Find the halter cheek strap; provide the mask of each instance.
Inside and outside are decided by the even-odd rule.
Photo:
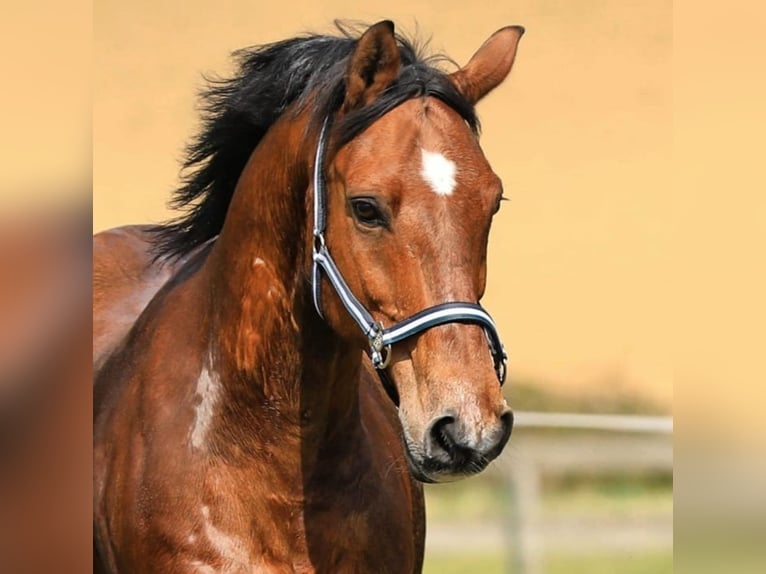
[[[352,293],[331,255],[325,241],[326,219],[326,188],[323,173],[323,165],[327,142],[328,122],[326,118],[321,131],[314,164],[314,238],[312,280],[313,301],[317,312],[322,316],[320,289],[322,271],[337,293],[343,305],[368,339],[372,363],[379,371],[387,391],[391,394],[392,390],[384,372],[389,362],[391,346],[396,343],[433,327],[449,323],[467,323],[480,325],[484,329],[500,385],[505,381],[507,357],[495,325],[488,313],[478,303],[464,302],[449,302],[438,304],[423,310],[398,323],[386,328],[374,319],[370,313]]]

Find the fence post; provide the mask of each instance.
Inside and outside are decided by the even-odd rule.
[[[540,471],[534,461],[521,459],[516,461],[510,474],[510,487],[513,503],[511,522],[509,547],[514,549],[512,564],[512,574],[542,574],[542,556],[541,539],[539,528],[541,492],[541,480]]]

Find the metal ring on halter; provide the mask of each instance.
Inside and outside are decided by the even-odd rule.
[[[368,336],[371,350],[371,359],[374,367],[379,370],[384,369],[388,366],[391,356],[391,344],[384,345],[384,336],[385,330],[381,322],[376,322]]]
[[[386,345],[381,351],[371,350],[371,358],[373,365],[376,369],[381,370],[385,369],[389,365],[391,356],[391,345]]]

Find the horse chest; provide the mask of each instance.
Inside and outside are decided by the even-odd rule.
[[[183,561],[194,572],[218,572],[258,572],[307,574],[357,572],[412,572],[417,561],[415,546],[415,533],[404,525],[412,523],[408,510],[389,504],[389,494],[383,491],[382,496],[373,496],[372,489],[354,492],[335,489],[323,491],[318,489],[310,492],[304,502],[262,506],[252,512],[251,520],[234,525],[226,522],[221,508],[211,509],[203,506],[201,526],[189,540],[195,550]]]
[[[401,503],[408,498],[403,485],[394,480],[381,482],[379,476],[372,472],[344,490],[336,487],[318,491],[314,497],[308,499],[303,518],[308,553],[315,568],[312,572],[412,572],[416,553],[415,549],[417,536],[413,528],[411,508]]]
[[[339,459],[320,467],[334,470],[304,484],[297,475],[286,481],[264,468],[255,473],[220,468],[207,478],[203,491],[188,488],[186,492],[195,492],[200,496],[186,503],[187,513],[172,512],[174,519],[166,521],[163,536],[150,537],[177,540],[174,568],[189,568],[188,572],[288,572],[306,574],[356,572],[414,572],[419,558],[419,532],[415,532],[410,493],[410,479],[392,471],[388,457],[376,458],[356,456],[354,465]],[[189,534],[183,540],[176,537],[181,530]],[[185,523],[185,528],[179,528],[179,521]]]

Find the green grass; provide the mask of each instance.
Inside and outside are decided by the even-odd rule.
[[[575,556],[563,554],[553,554],[544,557],[542,574],[671,574],[673,570],[673,556],[671,550],[663,552],[625,553],[611,553]],[[427,556],[424,568],[424,574],[511,574],[515,571],[509,559],[501,555],[481,554],[462,554],[458,555]]]
[[[550,516],[581,514],[593,517],[606,516],[629,516],[638,517],[661,514],[673,514],[673,494],[671,481],[648,476],[597,478],[564,482],[558,481],[545,487],[541,501],[543,513]],[[511,500],[506,485],[487,474],[469,480],[452,483],[425,486],[428,521],[452,521],[501,520],[508,515]]]
[[[506,574],[507,570],[503,570],[504,562],[504,557],[500,555],[496,555],[478,554],[474,555],[468,554],[463,554],[452,556],[440,556],[432,557],[426,556],[424,567],[423,574],[489,574],[499,573]]]
[[[546,557],[544,564],[544,574],[671,574],[673,570],[673,555],[672,550],[662,552],[643,552],[612,554],[597,554],[585,556],[570,556],[559,554]]]
[[[541,512],[544,519],[557,520],[581,517],[589,521],[644,518],[673,517],[673,498],[672,479],[671,475],[635,475],[631,476],[575,476],[546,481],[542,492]],[[505,522],[513,511],[511,498],[504,482],[488,474],[465,481],[426,487],[428,523],[461,523],[466,530],[485,521]],[[673,572],[673,550],[670,544],[667,549],[639,550],[600,550],[595,543],[592,549],[581,549],[575,552],[551,548],[544,554],[541,574],[669,574]],[[431,551],[426,554],[424,574],[512,574],[514,570],[510,551],[504,552],[502,548],[487,552],[479,552],[469,547]]]
[[[673,496],[672,485],[644,483],[639,478],[620,481],[596,482],[590,484],[582,483],[567,487],[548,488],[542,500],[543,512],[550,516],[583,515],[594,517],[606,516],[613,517],[644,517],[654,515],[673,515]]]
[[[428,521],[451,521],[457,518],[461,521],[470,521],[502,518],[508,511],[502,506],[510,498],[506,487],[500,482],[489,479],[485,475],[465,481],[432,485],[425,486],[426,506]]]

